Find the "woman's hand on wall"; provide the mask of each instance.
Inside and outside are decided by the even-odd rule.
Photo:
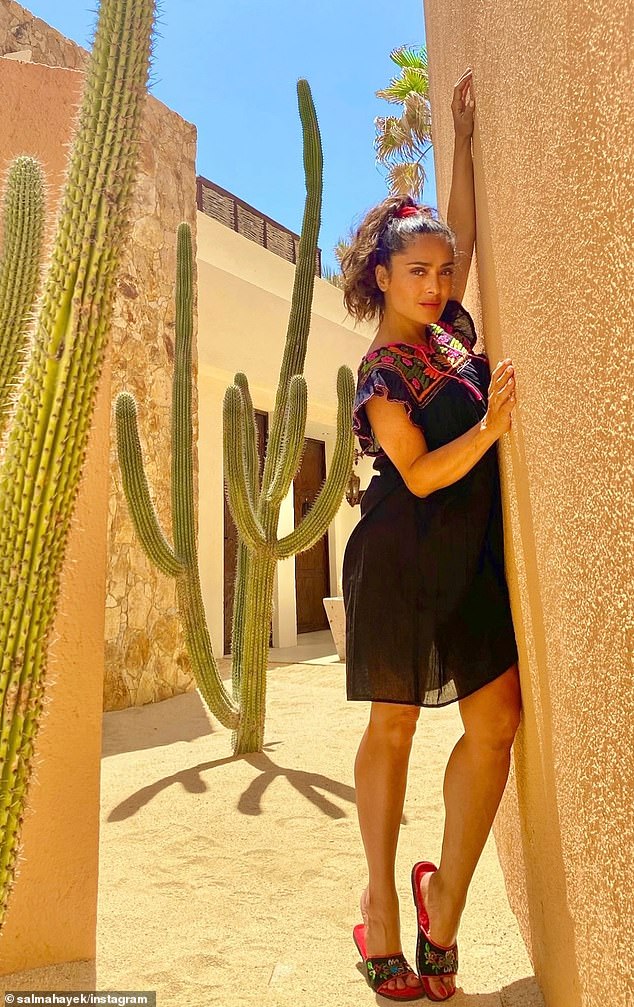
[[[467,68],[455,84],[451,106],[456,136],[471,137],[473,132],[475,102],[472,85],[472,68]]]
[[[506,358],[498,363],[492,373],[488,393],[488,405],[487,412],[480,425],[495,435],[496,439],[511,429],[512,422],[511,413],[516,404],[516,390],[514,369],[511,358]]]

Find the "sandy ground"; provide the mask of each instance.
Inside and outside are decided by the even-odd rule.
[[[68,964],[2,977],[2,989],[115,990],[157,990],[157,1007],[280,1007],[390,1003],[372,992],[364,980],[350,932],[359,919],[358,899],[365,882],[365,863],[354,805],[353,760],[369,714],[369,704],[345,701],[343,664],[272,665],[269,679],[265,752],[241,758],[231,757],[230,734],[208,715],[197,691],[146,707],[107,713],[104,722],[97,961]],[[460,970],[454,1007],[542,1007],[543,1002],[510,906],[491,834],[473,878],[459,934]],[[442,778],[448,754],[462,732],[457,703],[438,710],[423,710],[414,743],[397,863],[404,950],[413,964],[416,928],[409,876],[412,863],[420,858],[438,861],[443,823]]]

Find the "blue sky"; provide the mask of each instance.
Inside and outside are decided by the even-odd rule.
[[[418,45],[425,43],[422,0],[402,0],[392,4],[377,0],[322,0],[319,4],[298,0],[233,0],[223,3],[213,0],[161,0],[150,88],[151,93],[198,127],[197,171],[296,232],[300,231],[304,199],[300,119],[297,108],[296,81],[300,76],[309,80],[320,126],[324,156],[324,190],[320,243],[324,263],[336,268],[333,247],[362,214],[387,194],[384,170],[374,160],[374,116],[394,114],[399,108],[375,97],[375,91],[387,85],[397,69],[388,57],[391,50],[403,44]],[[33,0],[28,9],[72,39],[89,49],[96,17],[93,9],[76,0]],[[428,178],[423,199],[437,206],[432,151],[424,158]]]

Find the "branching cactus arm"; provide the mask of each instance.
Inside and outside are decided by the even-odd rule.
[[[300,466],[305,444],[304,440],[307,412],[307,387],[303,375],[294,375],[291,379],[281,447],[281,453],[273,481],[267,493],[267,500],[278,506],[282,503]]]
[[[310,548],[322,537],[338,511],[351,470],[353,458],[354,438],[351,419],[354,396],[354,380],[351,370],[345,365],[339,369],[337,381],[338,401],[337,434],[334,452],[328,475],[312,506],[301,523],[289,534],[276,543],[275,555],[279,559],[285,559]]]
[[[258,433],[254,409],[247,378],[244,373],[240,372],[235,374],[234,383],[240,390],[242,397],[245,412],[244,433],[245,469],[248,487],[250,491],[250,497],[255,513],[259,501],[260,493],[258,438]],[[265,445],[261,445],[261,450],[265,451]]]
[[[145,470],[138,429],[136,402],[131,394],[122,391],[117,398],[115,411],[118,459],[122,478],[122,483],[130,514],[140,541],[147,556],[163,573],[169,576],[176,576],[184,569],[183,564],[177,559],[160,526],[157,514],[152,502]]]
[[[229,505],[240,536],[255,553],[272,553],[272,545],[268,545],[265,532],[254,511],[248,487],[247,464],[244,447],[245,408],[240,389],[236,384],[228,387],[225,393],[223,413],[224,425],[224,460],[227,490]]]
[[[194,499],[193,466],[192,379],[193,295],[193,255],[191,229],[187,223],[182,222],[177,229],[177,264],[175,297],[176,309],[176,329],[178,337],[175,342],[175,356],[172,401],[171,491],[174,550],[179,561],[188,567],[197,569],[198,563],[196,543],[196,520]]]
[[[136,419],[136,405],[132,396],[125,392],[119,394],[116,406],[118,450],[124,488],[134,524],[146,554],[164,573],[175,577],[179,608],[188,653],[200,693],[211,712],[226,727],[236,730],[240,722],[239,711],[220,678],[207,625],[201,591],[197,553],[193,477],[192,370],[193,299],[193,254],[190,226],[185,221],[179,225],[177,237],[176,322],[175,355],[172,402],[172,463],[171,470],[172,530],[175,546],[171,547],[161,529],[151,499],[143,462]]]
[[[262,481],[262,490],[266,493],[274,479],[282,439],[291,377],[303,372],[310,326],[315,276],[315,263],[321,216],[323,181],[323,158],[319,126],[309,84],[304,78],[297,81],[298,106],[302,125],[304,168],[307,192],[286,338]]]

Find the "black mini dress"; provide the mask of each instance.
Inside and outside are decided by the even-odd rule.
[[[497,440],[463,478],[422,498],[412,493],[374,436],[364,405],[375,393],[405,404],[410,421],[421,428],[430,451],[456,439],[486,415],[490,370],[486,354],[473,354],[477,337],[472,317],[458,301],[449,300],[438,322],[428,326],[426,346],[396,342],[368,353],[360,363],[352,424],[364,454],[375,456],[374,475],[361,501],[361,516],[345,547],[342,576],[346,624],[346,699],[440,707],[465,697],[505,672],[518,658],[504,566],[503,529]]]

